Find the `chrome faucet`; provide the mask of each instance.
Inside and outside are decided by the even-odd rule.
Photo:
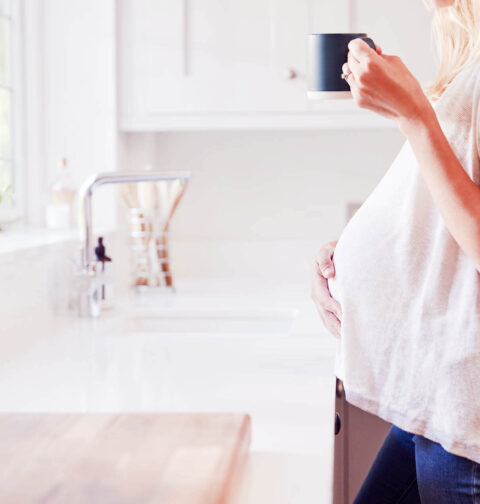
[[[171,172],[167,172],[146,171],[144,172],[107,172],[94,175],[86,180],[80,188],[79,197],[81,219],[80,223],[82,246],[82,262],[80,275],[89,279],[83,282],[85,299],[79,303],[79,307],[84,306],[84,310],[88,316],[94,317],[100,314],[99,294],[95,279],[92,220],[92,198],[95,191],[102,185],[147,182],[170,181],[176,180],[180,181],[182,185],[188,183],[190,179],[190,172],[185,171]]]

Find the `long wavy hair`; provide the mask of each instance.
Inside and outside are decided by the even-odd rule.
[[[424,92],[431,101],[436,101],[443,93],[448,85],[462,69],[480,59],[480,0],[456,0],[452,6],[435,8],[431,0],[423,0],[429,10],[434,10],[431,28],[431,34],[436,48],[440,63],[438,72],[434,80],[425,87]]]

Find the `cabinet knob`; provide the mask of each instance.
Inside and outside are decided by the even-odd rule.
[[[298,74],[296,70],[292,68],[285,70],[285,78],[289,80],[292,80],[297,78],[298,76]]]

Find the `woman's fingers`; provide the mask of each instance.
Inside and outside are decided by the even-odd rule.
[[[341,324],[337,317],[332,313],[327,312],[324,321],[325,327],[338,339],[342,338],[341,337]]]
[[[355,58],[351,52],[349,52],[347,58],[347,63],[349,67],[349,68],[354,75],[357,80],[358,75],[361,73],[362,67],[361,63],[355,59]]]
[[[332,298],[330,298],[331,300],[328,307],[329,311],[334,314],[339,321],[343,320],[342,319],[342,311],[341,306],[339,302]]]
[[[325,278],[330,278],[334,276],[335,276],[335,268],[333,262],[330,257],[325,257],[316,261],[317,269],[317,273]]]
[[[357,61],[361,61],[367,57],[374,57],[378,56],[376,51],[371,48],[365,41],[359,38],[356,38],[351,40],[348,44],[348,48],[350,53],[351,53],[353,58]]]
[[[340,338],[341,334],[341,320],[333,313],[323,308],[323,306],[315,302],[318,312],[325,328],[331,332],[335,337]]]
[[[338,319],[341,320],[342,316],[341,304],[332,297],[328,288],[328,284],[327,279],[317,273],[314,272],[314,276],[312,280],[312,298],[319,312],[323,311],[327,311],[335,314]]]
[[[342,73],[347,76],[345,79],[348,84],[351,85],[351,84],[349,81],[349,79],[353,79],[354,77],[353,73],[350,68],[347,62],[342,65]]]
[[[335,275],[335,271],[334,264],[332,258],[335,248],[334,246],[329,244],[325,244],[317,253],[315,257],[315,264],[317,268],[317,273],[325,277],[325,278],[329,278]]]

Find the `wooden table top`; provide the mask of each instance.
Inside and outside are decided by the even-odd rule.
[[[243,467],[251,437],[251,420],[247,414],[175,414],[20,414],[0,414],[0,503],[5,504],[67,504],[144,504],[157,503],[180,504],[223,504],[228,500],[233,482]]]

